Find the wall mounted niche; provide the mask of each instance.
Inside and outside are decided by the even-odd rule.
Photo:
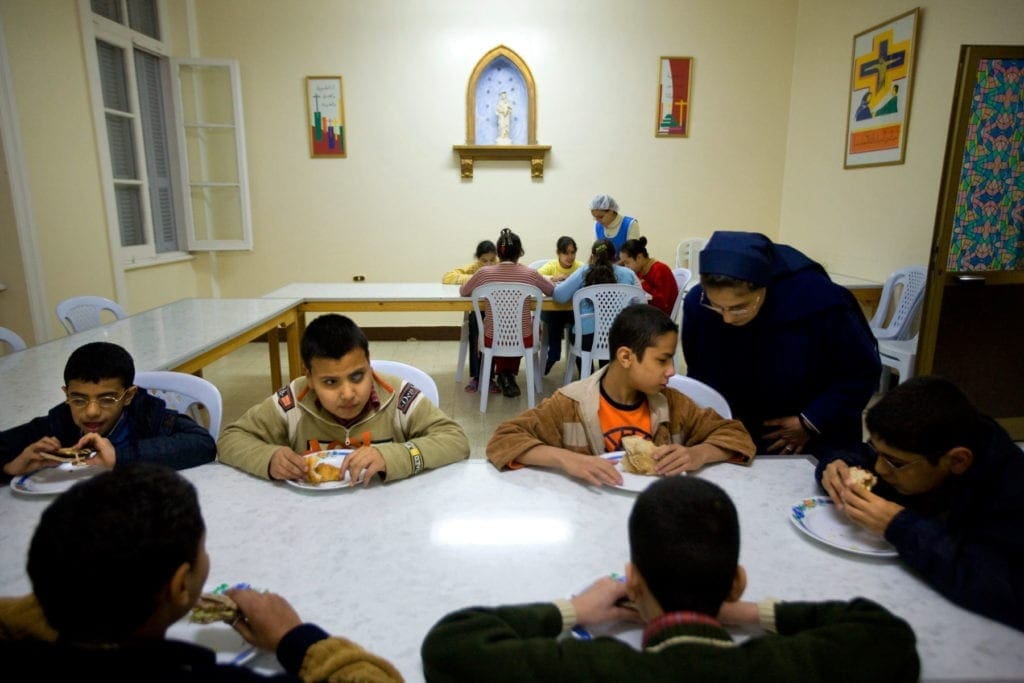
[[[472,178],[475,160],[524,160],[530,163],[532,178],[543,177],[544,158],[550,146],[536,144],[536,91],[533,77],[526,63],[512,50],[501,44],[487,53],[479,60],[470,77],[467,89],[466,114],[466,145],[453,145],[453,150],[460,155],[461,178]]]

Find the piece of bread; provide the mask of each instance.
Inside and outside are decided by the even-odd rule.
[[[213,593],[203,593],[193,608],[189,618],[190,622],[202,624],[207,624],[222,621],[229,624],[233,623],[239,616],[237,604],[232,599],[225,595]]]
[[[625,453],[622,462],[625,471],[642,475],[656,475],[655,468],[656,464],[652,456],[655,446],[652,441],[636,436],[627,436],[622,439],[622,443]]]
[[[84,448],[62,447],[51,453],[42,453],[41,455],[47,459],[59,462],[77,464],[84,460],[94,457],[97,453],[94,449],[88,448]]]
[[[342,477],[341,469],[328,463],[323,462],[317,454],[311,454],[306,456],[307,466],[307,481],[313,484],[318,484],[330,481],[340,481]]]
[[[859,467],[851,467],[848,471],[846,482],[848,486],[852,486],[858,484],[862,486],[869,491],[876,485],[878,480],[876,475],[869,471]]]

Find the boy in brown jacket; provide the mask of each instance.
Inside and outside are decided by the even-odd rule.
[[[609,331],[609,344],[613,352],[611,363],[596,374],[563,387],[542,404],[499,426],[486,446],[487,457],[499,468],[529,465],[554,467],[594,485],[619,485],[623,481],[613,462],[593,456],[622,449],[622,437],[637,435],[653,441],[657,447],[653,454],[658,475],[675,475],[697,469],[709,463],[727,460],[748,464],[755,454],[755,445],[740,421],[724,419],[711,408],[701,409],[690,398],[666,386],[674,371],[673,354],[678,342],[678,327],[665,313],[650,305],[638,304],[623,309]]]

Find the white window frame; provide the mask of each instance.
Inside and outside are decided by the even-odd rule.
[[[178,58],[171,60],[172,77],[171,81],[175,120],[178,131],[177,136],[181,191],[176,195],[181,197],[184,207],[183,222],[188,248],[193,251],[252,250],[253,246],[244,123],[239,66],[237,60],[194,58]],[[232,109],[234,117],[232,124],[212,124],[205,122],[187,122],[183,110],[180,73],[182,66],[221,67],[228,69],[231,83]],[[189,159],[185,127],[208,128],[233,128],[237,168],[237,182],[192,181],[189,176]],[[191,189],[195,187],[222,187],[237,188],[239,193],[242,235],[241,239],[197,239],[195,232]]]
[[[171,101],[170,55],[167,43],[150,37],[94,13],[89,0],[79,0],[84,52],[94,113],[94,122],[112,258],[119,268],[115,268],[115,284],[119,299],[125,295],[123,270],[148,265],[162,264],[192,258],[182,247],[188,242],[183,226],[185,210],[182,200],[182,190],[175,181],[174,189],[178,247],[176,251],[156,253],[146,158],[146,150],[141,124],[137,122],[140,114],[135,68],[134,49],[140,49],[162,58],[163,82],[166,103]],[[96,45],[100,40],[125,50],[125,67],[128,72],[128,87],[129,109],[136,120],[133,130],[145,244],[123,247],[116,203],[115,186],[106,127],[106,118]],[[180,161],[177,157],[179,127],[173,117],[173,111],[168,106],[165,117],[171,176],[176,181],[181,176]],[[165,38],[167,24],[164,5],[158,0],[157,8],[162,34]]]

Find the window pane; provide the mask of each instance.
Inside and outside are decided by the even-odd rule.
[[[195,238],[199,240],[240,240],[244,238],[241,211],[240,188],[191,187],[192,208]]]
[[[213,182],[238,183],[238,165],[235,132],[234,128],[193,128],[186,129],[186,140],[189,163],[189,181],[194,183]]]
[[[139,32],[156,39],[160,39],[159,30],[156,0],[128,0],[129,27]]]
[[[101,41],[97,41],[97,49],[103,101],[106,108],[125,112],[129,111],[124,60],[124,51],[120,48]]]
[[[179,68],[179,75],[181,86],[182,106],[186,124],[200,123],[234,125],[234,117],[230,71],[228,67],[220,66],[206,66],[184,65]]]
[[[149,187],[152,221],[154,226],[154,245],[158,253],[178,250],[176,222],[174,214],[173,187],[171,176],[170,154],[165,116],[166,110],[164,98],[163,73],[159,57],[137,49],[134,53],[140,113],[145,150],[147,176]]]
[[[123,19],[121,15],[121,7],[120,0],[91,0],[91,8],[93,12],[118,23],[123,23]]]
[[[122,246],[136,246],[145,244],[139,187],[130,186],[116,186],[115,193]]]
[[[106,117],[108,137],[113,177],[117,179],[138,179],[134,145],[130,119],[108,113]]]

